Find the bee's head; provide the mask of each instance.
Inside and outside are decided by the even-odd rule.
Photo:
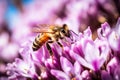
[[[63,24],[62,29],[61,27],[60,34],[63,36],[70,37],[70,33],[67,25],[65,24]]]

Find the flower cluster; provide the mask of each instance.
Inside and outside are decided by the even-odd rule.
[[[63,75],[66,75],[65,79],[83,79],[87,76],[97,76],[97,75],[92,75],[95,73],[100,71],[98,70],[106,70],[102,72],[104,73],[98,75],[111,74],[109,75],[113,77],[119,72],[114,72],[114,68],[115,67],[119,68],[118,67],[119,58],[119,28],[109,28],[111,27],[115,24],[117,20],[120,15],[120,0],[56,0],[4,0],[0,0],[0,80],[6,80],[8,76],[8,75],[6,74],[13,75],[14,76],[9,77],[9,79],[23,79],[21,80],[28,79],[54,79],[59,79],[64,76],[58,74],[58,76],[55,75],[61,71],[62,71]],[[31,30],[34,27],[38,24],[64,24],[62,23],[66,23],[72,31],[76,32],[72,33],[73,41],[67,38],[67,42],[61,40],[60,42],[63,46],[63,48],[60,47],[56,42],[52,44],[51,45],[54,56],[50,56],[48,50],[47,51],[45,44],[40,50],[34,53],[31,49],[32,44],[35,37],[35,36]],[[61,64],[65,62],[72,66],[71,67],[64,65]],[[97,28],[102,24],[101,28],[96,32]],[[71,68],[67,72],[65,68],[67,67]],[[76,69],[76,64],[79,68],[80,67],[78,71]],[[7,74],[6,73],[6,67],[8,63],[7,71],[8,70]],[[115,62],[114,67],[111,67],[111,65]],[[22,42],[26,42],[26,43],[21,46]],[[85,32],[83,33],[75,34],[75,33],[79,33],[77,32]],[[80,72],[81,77],[77,77]],[[116,27],[119,26],[119,21],[116,26]],[[91,54],[95,54],[94,58]],[[92,79],[96,79],[96,77],[92,77]],[[88,25],[90,27],[87,29]],[[18,50],[22,47],[20,51]],[[27,40],[30,38],[30,41]],[[115,71],[119,71],[118,69]],[[84,72],[85,74],[86,76],[84,76]],[[106,22],[108,23],[103,23]]]
[[[16,58],[15,62],[11,63],[9,63],[7,68],[8,72],[7,73],[12,76],[8,78],[12,80],[17,79],[21,79],[46,80],[119,80],[120,78],[120,68],[119,70],[120,64],[119,65],[120,57],[120,47],[119,49],[120,43],[120,19],[119,19],[115,27],[116,28],[110,28],[109,24],[107,23],[102,24],[101,27],[102,28],[99,28],[97,32],[98,36],[94,41],[92,38],[92,33],[90,28],[88,27],[83,33],[75,34],[74,32],[70,32],[72,33],[71,35],[73,39],[65,38],[69,41],[67,42],[60,40],[61,44],[63,44],[63,48],[62,48],[55,42],[51,44],[53,54],[52,57],[44,44],[38,51],[32,51],[32,45],[33,37],[28,41],[27,41],[22,45],[20,46],[22,47],[20,51],[21,58]]]

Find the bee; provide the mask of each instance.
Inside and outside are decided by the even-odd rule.
[[[51,50],[50,43],[57,42],[59,46],[60,45],[60,47],[63,47],[61,43],[59,41],[59,39],[64,39],[66,37],[70,38],[70,30],[69,30],[67,25],[65,24],[61,25],[63,26],[53,25],[44,25],[42,29],[40,27],[39,29],[39,24],[37,29],[36,27],[33,31],[39,33],[40,33],[35,39],[32,46],[33,51],[37,51],[38,49],[42,47],[43,44],[46,44],[46,46],[51,56],[52,54],[53,56],[52,48]],[[44,27],[44,26],[47,26],[47,30],[46,27]]]

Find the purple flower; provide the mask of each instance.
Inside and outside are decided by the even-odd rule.
[[[102,27],[98,29],[98,34],[99,38],[104,39],[102,38],[106,38],[107,39],[110,46],[114,51],[119,51],[120,43],[119,44],[120,38],[119,39],[120,35],[120,32],[119,28],[120,30],[119,24],[120,26],[120,19],[118,19],[118,21],[115,27],[114,28],[110,28],[109,24],[107,23],[102,24]]]
[[[16,58],[14,63],[8,64],[7,68],[9,75],[14,75],[9,78],[12,79],[16,79],[19,77],[35,79],[45,79],[49,80],[49,79],[68,80],[74,79],[79,80],[91,80],[98,79],[102,80],[109,79],[119,79],[119,64],[116,64],[115,62],[116,69],[110,68],[112,66],[108,64],[112,63],[111,62],[110,59],[112,60],[114,55],[112,55],[111,49],[108,40],[108,36],[110,35],[111,31],[108,24],[106,23],[101,26],[103,27],[98,30],[98,39],[97,37],[94,41],[92,38],[92,33],[89,27],[82,33],[76,34],[73,32],[71,32],[72,34],[73,41],[70,40],[72,39],[66,38],[67,42],[63,40],[60,40],[60,42],[63,46],[62,48],[55,42],[51,44],[50,44],[53,54],[52,56],[50,55],[48,50],[47,49],[45,44],[37,51],[33,52],[32,48],[33,36],[31,36],[30,40],[27,41],[21,45],[20,54],[22,58],[23,59],[20,59]],[[117,77],[115,76],[116,74],[117,76]],[[102,30],[102,34],[101,32]],[[109,61],[108,59],[109,57]]]
[[[68,60],[64,57],[60,57],[60,61],[61,65],[63,71],[54,69],[51,69],[51,74],[55,76],[56,76],[57,79],[62,80],[73,80],[71,79],[75,80],[73,79],[78,80],[82,80],[81,75],[80,77],[81,69],[80,64],[76,61],[74,64],[74,65]]]
[[[19,76],[29,77],[34,78],[32,77],[37,76],[37,74],[35,70],[35,66],[33,62],[31,57],[30,50],[27,49],[29,49],[27,45],[26,47],[23,48],[25,49],[21,48],[20,53],[23,59],[16,58],[15,61],[16,62],[10,63],[8,64],[6,70],[7,68],[8,74],[8,75],[15,76],[17,77],[9,77],[12,78],[17,78]],[[22,46],[24,46],[26,43],[26,45],[29,44],[25,42]]]
[[[108,41],[110,45],[111,48],[116,51],[120,51],[119,47],[120,49],[120,18],[119,18],[117,23],[115,27],[115,29],[111,30],[111,32],[108,37]]]
[[[34,77],[32,76],[36,75],[34,64],[31,62],[27,62],[20,59],[16,59],[14,63],[10,64],[8,64],[8,68],[6,69],[11,70],[12,70],[16,72],[16,74],[26,77]],[[12,75],[14,74],[9,74]]]
[[[120,80],[120,63],[119,65],[120,59],[120,18],[118,22],[114,28],[114,25],[120,13],[120,5],[119,7],[120,1],[118,0],[62,0],[57,1],[53,0],[45,0],[46,2],[42,0],[30,0],[30,4],[24,0],[1,0],[0,3],[0,72],[4,77],[0,77],[0,79],[9,79],[5,77],[8,76],[10,80],[26,80],[30,79],[35,80],[64,80],[62,79],[71,80],[108,80],[106,79],[113,80]],[[38,24],[62,24],[66,23],[71,31],[71,37],[65,40],[61,39],[59,41],[64,47],[60,47],[56,42],[50,44],[53,55],[50,55],[45,43],[38,51],[32,51],[32,44],[34,40],[35,36],[30,30]],[[96,30],[101,23],[105,23],[99,28],[96,34]],[[9,62],[12,62],[7,65],[5,65]],[[5,72],[7,69],[7,75]],[[13,62],[11,61],[16,60]],[[43,28],[45,27],[40,27]]]
[[[106,40],[103,40],[97,39],[94,41],[88,38],[87,39],[85,34],[83,37],[72,45],[72,49],[70,53],[73,58],[79,62],[80,62],[80,64],[90,69],[95,70],[99,70],[102,66],[106,60],[110,50],[109,47],[109,46]]]
[[[8,74],[10,75],[14,75],[19,76],[29,77],[34,78],[32,77],[37,76],[36,72],[35,71],[35,66],[30,56],[29,55],[31,54],[26,54],[28,55],[23,55],[28,57],[24,57],[23,56],[24,60],[17,58],[14,60],[16,61],[11,64],[11,63],[8,64],[6,69],[8,70]]]
[[[114,77],[111,77],[115,80],[119,80],[120,78],[120,68],[119,70],[120,64],[119,62],[120,60],[117,59],[119,58],[113,57],[109,62],[107,65],[107,67],[106,67],[109,74],[112,74],[110,75]]]
[[[58,41],[64,46],[62,48],[55,42],[51,44],[50,45],[53,53],[52,57],[49,53],[45,44],[37,51],[34,52],[32,49],[33,36],[31,36],[30,40],[27,41],[21,45],[21,48],[19,52],[22,58],[23,59],[16,58],[14,63],[8,64],[7,68],[9,75],[14,75],[9,78],[12,79],[16,79],[19,77],[23,78],[40,79],[45,79],[49,80],[49,79],[68,80],[74,79],[81,80],[91,80],[98,79],[102,80],[109,79],[119,79],[119,64],[116,63],[111,65],[110,66],[111,60],[115,57],[112,53],[108,40],[108,38],[111,32],[111,30],[108,24],[106,23],[101,26],[103,27],[98,30],[98,36],[94,41],[92,38],[92,33],[89,27],[82,33],[76,34],[74,32],[70,32],[72,33],[71,38],[73,38],[73,42],[72,39],[66,38],[67,42],[63,40]],[[113,69],[113,65],[114,65],[118,68],[114,69]],[[118,60],[116,56],[116,58],[119,63],[119,58]],[[115,76],[116,74],[117,76],[117,77]]]
[[[98,36],[99,38],[104,39],[102,38],[107,38],[111,31],[110,25],[106,22],[100,26],[102,27],[97,30]]]

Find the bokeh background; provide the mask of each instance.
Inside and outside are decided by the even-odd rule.
[[[107,22],[109,23],[111,27],[114,27],[120,15],[120,0],[0,0],[0,80],[6,80],[4,79],[8,77],[7,76],[5,68],[7,63],[9,63],[13,62],[16,57],[20,57],[19,52],[20,47],[23,42],[27,40],[29,36],[30,36],[34,34],[30,30],[38,24],[57,24],[61,25],[65,23],[68,25],[70,29],[77,33],[82,32],[83,32],[89,25],[93,33],[93,39],[95,39],[97,35],[96,34],[96,29],[100,27],[102,23]]]

